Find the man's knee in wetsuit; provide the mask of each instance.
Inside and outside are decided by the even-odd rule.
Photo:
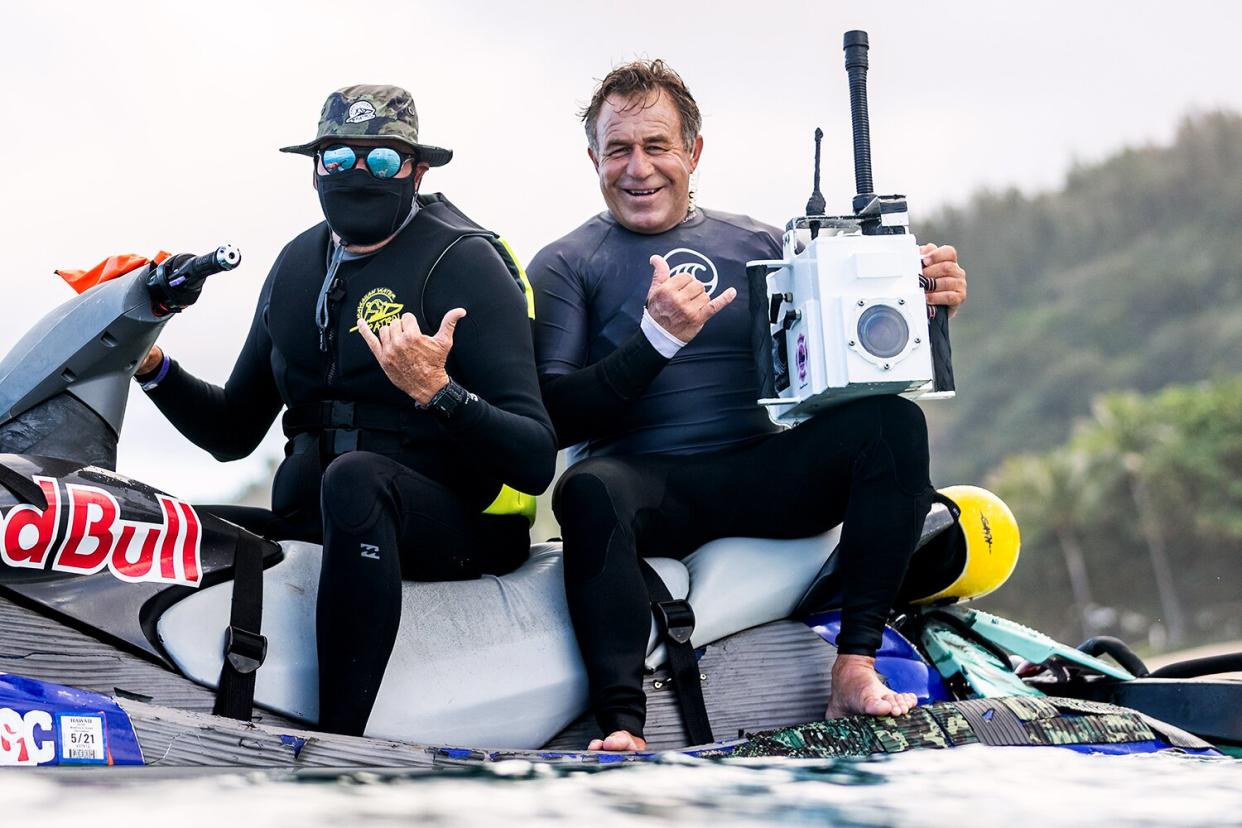
[[[342,454],[331,461],[324,472],[321,484],[322,513],[325,520],[347,529],[354,530],[362,529],[373,522],[381,509],[385,486],[384,479],[377,474],[376,463],[380,456],[361,451]]]
[[[907,399],[893,395],[879,395],[860,401],[867,416],[874,418],[880,429],[880,437],[887,446],[891,455],[897,486],[907,494],[920,494],[930,486],[928,434],[925,415],[917,404]]]
[[[597,577],[605,567],[607,554],[617,531],[627,535],[632,532],[634,506],[627,495],[633,484],[634,472],[622,461],[611,458],[590,458],[574,465],[562,475],[553,493],[553,510],[560,524],[568,547],[574,551],[564,559],[567,583],[580,584]],[[632,542],[626,545],[633,548]]]

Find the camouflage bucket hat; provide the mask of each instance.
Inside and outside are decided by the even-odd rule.
[[[323,107],[316,137],[307,143],[281,148],[281,151],[313,156],[320,145],[327,143],[330,138],[383,138],[397,141],[417,151],[419,160],[434,166],[446,165],[452,158],[452,150],[418,143],[419,124],[418,116],[410,93],[400,87],[384,85],[356,85],[341,89],[329,95]]]

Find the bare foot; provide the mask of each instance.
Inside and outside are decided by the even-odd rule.
[[[831,684],[831,695],[824,718],[838,718],[861,714],[898,716],[905,715],[918,703],[914,694],[894,692],[884,684],[876,672],[874,658],[857,655],[838,655],[832,669]]]
[[[624,730],[618,730],[610,734],[604,739],[594,739],[589,744],[587,750],[592,751],[645,751],[648,746],[642,737],[635,736]]]

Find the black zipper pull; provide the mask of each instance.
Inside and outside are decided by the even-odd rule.
[[[334,277],[326,292],[324,306],[321,313],[317,314],[317,326],[319,330],[319,351],[326,353],[328,349],[328,328],[335,323],[334,307],[346,295],[346,291],[341,283],[340,279]]]

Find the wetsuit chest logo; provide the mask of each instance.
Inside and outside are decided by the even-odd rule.
[[[715,264],[705,255],[689,248],[676,248],[663,255],[670,268],[670,278],[685,273],[703,283],[707,295],[712,295],[718,286],[719,276]]]
[[[387,288],[377,288],[365,293],[358,306],[356,317],[362,319],[374,333],[396,320],[402,313],[405,304],[397,302],[394,291]],[[353,327],[350,332],[356,332],[359,328]]]

